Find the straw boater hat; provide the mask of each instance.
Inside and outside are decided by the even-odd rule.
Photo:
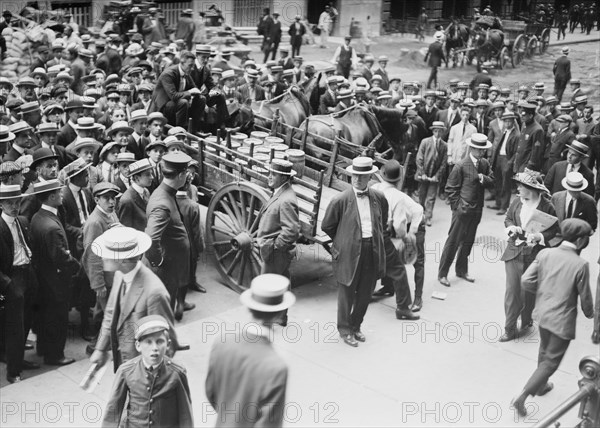
[[[119,132],[128,132],[126,133],[131,134],[134,132],[133,128],[129,126],[128,122],[124,121],[118,121],[114,123],[113,123],[111,127],[108,129],[107,134],[110,137],[116,133]]]
[[[566,145],[567,148],[576,152],[584,156],[584,157],[588,157],[589,148],[587,145],[576,140],[573,140],[571,143]]]
[[[69,179],[79,174],[85,170],[92,166],[92,163],[87,163],[83,158],[79,158],[74,161],[64,167],[64,168],[61,172]]]
[[[149,315],[142,318],[137,322],[137,328],[134,335],[135,340],[139,341],[145,337],[152,334],[169,330],[169,325],[165,318],[160,315]]]
[[[236,78],[235,71],[233,70],[227,70],[223,72],[220,79],[222,81],[224,81],[228,79],[234,79]]]
[[[297,173],[293,168],[293,163],[285,160],[275,158],[271,163],[268,169],[271,172],[291,177],[295,176]]]
[[[21,198],[30,195],[21,193],[21,186],[17,184],[15,185],[0,184],[0,200],[3,200],[17,198]]]
[[[290,282],[288,278],[277,274],[264,274],[256,277],[252,280],[250,288],[240,295],[240,302],[248,308],[252,310],[263,312],[279,312],[289,308],[294,304],[296,299],[292,292],[288,291]]]
[[[359,175],[373,174],[378,171],[377,167],[373,165],[373,160],[368,157],[359,156],[353,159],[352,165],[346,167],[346,171],[352,174]]]
[[[95,119],[91,117],[82,117],[78,119],[77,118],[77,123],[74,127],[75,130],[93,130],[100,129],[101,125],[95,122]]]
[[[470,138],[466,139],[466,143],[471,147],[479,149],[488,149],[492,147],[492,143],[490,142],[485,134],[478,133],[474,133]]]
[[[103,146],[101,152],[100,150],[99,157],[100,161],[104,161],[104,160],[106,156],[112,149],[116,147],[120,149],[119,150],[127,144],[124,144],[112,141],[108,143]]]
[[[145,253],[151,246],[151,238],[146,234],[133,228],[117,226],[119,227],[113,227],[107,230],[101,235],[95,239],[92,245],[92,251],[98,256],[104,259],[116,260],[120,261],[139,256]]]
[[[576,191],[584,191],[588,186],[588,181],[584,178],[582,174],[578,172],[569,172],[561,181],[562,186],[567,190]]]
[[[102,147],[102,144],[101,144],[93,138],[89,137],[85,137],[87,138],[80,138],[72,145],[71,150],[71,151],[76,153],[77,152],[85,147],[90,147],[95,151],[96,151]]]
[[[12,141],[15,139],[15,134],[9,130],[9,127],[4,125],[0,125],[0,143],[4,143]]]
[[[442,130],[446,130],[446,127],[444,122],[442,121],[434,121],[430,127],[429,129],[431,130],[438,129]]]
[[[531,189],[535,190],[539,192],[544,192],[549,195],[550,193],[543,183],[541,176],[538,172],[533,171],[525,169],[525,171],[518,173],[514,175],[512,179],[526,186]]]
[[[142,109],[138,109],[131,112],[130,122],[134,122],[138,120],[143,120],[141,119],[147,120],[148,116],[146,110]]]
[[[145,158],[132,163],[129,166],[129,171],[128,178],[130,178],[134,176],[135,175],[147,170],[152,169],[153,166],[148,158]]]
[[[31,102],[27,102],[21,105],[21,109],[20,110],[21,114],[25,114],[34,112],[39,111],[41,112],[40,106],[38,102],[37,101],[33,101]]]
[[[58,190],[62,189],[63,185],[59,181],[58,179],[50,179],[52,180],[41,181],[33,184],[33,191],[31,194],[37,195]]]
[[[116,161],[118,163],[130,163],[128,164],[135,162],[135,156],[133,153],[129,152],[120,152],[122,153],[118,153]]]

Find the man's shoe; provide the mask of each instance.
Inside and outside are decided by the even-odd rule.
[[[88,344],[85,349],[86,355],[91,356],[95,350],[95,348],[90,344]]]
[[[494,210],[500,210],[500,207],[496,205],[488,205],[487,208]]]
[[[418,312],[422,309],[423,303],[422,298],[420,297],[416,297],[410,309],[411,309],[412,312]]]
[[[506,332],[499,338],[499,342],[506,342],[514,340],[518,338],[520,336],[519,335],[516,331],[514,332]]]
[[[430,227],[432,226],[432,222],[431,219],[427,219],[426,222],[426,226]]]
[[[184,302],[183,306],[183,310],[185,311],[189,311],[195,309],[196,305],[193,303]]]
[[[21,376],[19,375],[17,376],[7,376],[7,381],[12,384],[20,382],[23,380]]]
[[[347,334],[342,336],[344,342],[348,345],[354,347],[358,347],[358,343],[354,337],[354,335],[352,334]]]
[[[59,359],[44,359],[44,363],[47,365],[58,366],[65,366],[74,363],[75,361],[73,358],[63,357]]]
[[[195,282],[189,286],[190,289],[201,293],[206,293],[207,291],[203,286],[196,282]]]
[[[364,334],[360,331],[356,331],[355,333],[354,331],[354,337],[357,341],[361,342],[365,342],[366,340],[366,338]]]
[[[185,351],[190,350],[190,345],[188,344],[182,343],[178,344],[176,351]]]
[[[416,320],[420,319],[420,315],[414,314],[411,310],[407,309],[396,309],[396,318],[399,320]]]
[[[82,339],[83,339],[88,342],[92,342],[95,337],[96,336],[87,332],[85,332],[81,334]]]
[[[600,332],[596,331],[592,333],[591,339],[594,344],[599,344],[600,342]]]
[[[547,382],[544,386],[539,389],[536,394],[537,396],[541,396],[545,395],[549,392],[554,388],[554,386],[552,382]]]
[[[523,417],[527,416],[527,410],[525,405],[525,401],[520,398],[522,397],[518,397],[518,398],[513,399],[511,403],[511,406],[515,408],[520,416]]]
[[[501,216],[506,215],[507,210],[502,209],[496,213],[497,216]]]
[[[447,287],[450,287],[451,285],[447,277],[439,277],[438,280],[441,284]]]
[[[41,366],[37,363],[26,360],[23,360],[23,361],[21,365],[22,370],[31,370],[40,369]]]
[[[386,297],[393,296],[394,294],[394,290],[386,287],[383,287],[373,293],[373,296],[376,297]]]
[[[33,350],[34,348],[33,344],[28,342],[24,345],[24,350]]]
[[[445,201],[447,199],[447,195],[445,193],[441,193],[439,196],[440,200]]]
[[[182,305],[178,303],[177,302],[176,307],[174,312],[174,316],[175,320],[180,321],[182,320],[183,316],[183,305]]]
[[[468,273],[464,273],[466,274],[457,274],[456,276],[465,280],[471,283],[474,283],[475,281],[476,280],[472,277],[470,277]]]

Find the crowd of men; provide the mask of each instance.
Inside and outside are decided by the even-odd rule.
[[[383,183],[369,188],[369,179],[377,170],[370,158],[359,157],[348,167],[353,187],[330,202],[321,227],[331,238],[334,273],[339,286],[338,327],[343,341],[354,348],[366,339],[360,328],[378,278],[383,286],[374,296],[396,295],[396,318],[415,321],[423,305],[425,228],[431,226],[438,197],[452,208],[452,223],[439,266],[438,281],[449,288],[448,271],[456,257],[456,276],[472,283],[467,261],[483,214],[505,215],[509,245],[503,258],[507,269],[506,330],[500,341],[514,340],[531,328],[536,281],[529,279],[529,295],[521,291],[521,278],[541,250],[566,240],[575,245],[579,254],[598,225],[596,204],[600,196],[600,127],[579,80],[571,76],[568,47],[554,68],[555,92],[550,96],[542,82],[513,89],[495,86],[484,65],[469,83],[453,79],[442,86],[433,78],[434,90],[387,73],[388,56],[358,56],[349,36],[334,52],[331,66],[318,73],[299,56],[300,46],[278,47],[277,20],[266,10],[258,29],[265,37],[263,65],[248,58],[239,68],[231,61],[232,51],[215,51],[210,45],[196,44],[187,35],[168,44],[159,30],[160,9],[149,8],[149,21],[125,35],[109,31],[106,39],[75,33],[72,26],[49,45],[40,45],[29,74],[15,83],[0,76],[0,175],[1,237],[0,292],[4,296],[3,345],[9,382],[20,382],[23,370],[40,367],[24,358],[29,330],[37,333],[36,351],[49,365],[66,365],[75,361],[64,354],[71,308],[77,308],[91,361],[103,365],[112,349],[115,370],[141,353],[141,344],[126,340],[146,315],[160,315],[161,328],[148,334],[168,330],[168,354],[190,347],[178,341],[173,322],[195,307],[186,301],[187,289],[207,292],[194,278],[199,255],[203,251],[198,200],[198,163],[188,155],[195,153],[190,137],[201,134],[208,120],[214,120],[213,129],[227,129],[237,111],[231,107],[249,101],[273,100],[289,89],[305,95],[313,114],[341,113],[361,103],[402,110],[406,129],[394,158],[381,169]],[[290,182],[295,173],[290,162],[276,161],[270,167],[269,185],[275,192],[264,211],[258,234],[263,274],[278,274],[289,279],[277,288],[282,302],[289,286],[290,266],[299,234],[298,203]],[[527,232],[525,226],[536,208],[559,219],[543,232]],[[259,319],[286,324],[289,301],[257,315]],[[412,301],[404,264],[415,264],[415,293]],[[260,312],[260,299],[246,294],[247,306]],[[298,16],[290,28],[301,37],[303,25]],[[600,327],[596,318],[593,341],[598,341]],[[562,101],[566,86],[570,86],[570,101]],[[208,398],[217,400],[218,391],[212,391]],[[548,326],[549,335],[562,335]],[[536,388],[549,388],[537,379]],[[552,368],[561,362],[555,354]]]

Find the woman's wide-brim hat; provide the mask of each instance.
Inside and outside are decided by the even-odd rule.
[[[373,160],[368,157],[359,156],[353,159],[352,165],[346,167],[346,171],[352,174],[359,175],[373,174],[378,171],[377,167],[373,165]]]
[[[279,312],[289,308],[294,304],[296,299],[293,293],[289,291],[289,279],[281,275],[275,274],[264,274],[256,277],[252,280],[250,288],[240,295],[240,302],[248,308],[254,310],[262,312]]]
[[[542,182],[540,174],[534,171],[526,170],[523,172],[517,173],[512,179],[516,181],[531,189],[541,192],[550,193],[549,191]]]
[[[98,256],[104,259],[120,261],[139,256],[145,253],[151,246],[152,242],[150,237],[145,233],[129,227],[117,226],[109,229],[93,241],[92,246],[92,251]]]
[[[588,186],[588,181],[584,178],[582,174],[578,172],[569,172],[561,181],[562,186],[567,190],[576,191],[581,191],[585,190]]]
[[[471,147],[479,149],[488,149],[492,147],[492,143],[490,142],[485,134],[478,133],[474,133],[471,137],[466,139],[466,143]]]

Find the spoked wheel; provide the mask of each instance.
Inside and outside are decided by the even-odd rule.
[[[527,43],[526,56],[528,59],[533,57],[534,54],[538,51],[538,47],[539,43],[537,38],[536,36],[532,36]]]
[[[229,183],[218,190],[212,198],[208,207],[206,226],[207,246],[211,251],[216,263],[216,267],[226,284],[235,291],[241,292],[249,288],[251,280],[260,274],[261,265],[257,242],[257,234],[262,208],[269,198],[268,193],[255,184],[246,182]]]
[[[501,49],[500,54],[498,60],[498,65],[500,69],[504,69],[505,68],[507,63],[510,58],[508,50],[509,49],[505,46]]]
[[[525,56],[525,52],[527,47],[527,44],[524,35],[519,35],[516,39],[513,45],[512,52],[512,64],[514,68],[521,64]]]
[[[547,50],[549,45],[550,39],[550,28],[545,28],[547,29],[544,29],[540,37],[539,50],[540,54],[544,54]]]

